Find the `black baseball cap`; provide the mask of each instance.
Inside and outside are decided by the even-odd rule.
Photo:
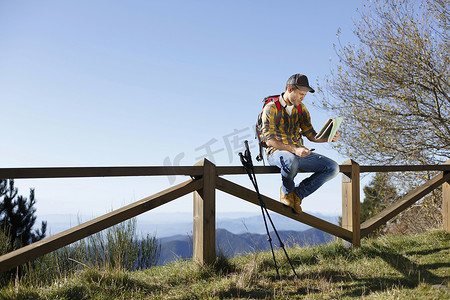
[[[294,85],[303,87],[307,88],[309,92],[314,93],[315,91],[314,89],[309,86],[309,84],[307,76],[302,74],[294,74],[288,79],[286,85]]]

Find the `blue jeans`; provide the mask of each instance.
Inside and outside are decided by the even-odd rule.
[[[305,157],[300,157],[290,152],[286,151],[277,150],[267,157],[270,165],[274,165],[279,167],[281,171],[282,181],[282,187],[283,193],[288,194],[294,190],[301,199],[303,199],[315,191],[325,183],[335,177],[339,172],[339,165],[333,160],[314,152]],[[314,172],[311,176],[305,179],[295,186],[294,178],[297,174],[299,170],[310,172]]]

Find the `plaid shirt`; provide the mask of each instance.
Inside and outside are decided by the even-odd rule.
[[[302,136],[317,135],[311,123],[310,115],[304,104],[301,102],[301,116],[298,109],[294,107],[290,116],[286,110],[286,103],[283,98],[283,94],[282,93],[279,100],[282,107],[278,112],[275,102],[268,103],[264,108],[262,116],[262,120],[263,124],[262,129],[263,140],[265,141],[274,138],[285,144],[297,147],[302,147],[303,143]],[[267,155],[269,155],[278,149],[269,146],[267,149]]]

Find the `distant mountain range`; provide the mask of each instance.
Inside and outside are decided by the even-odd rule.
[[[227,257],[251,253],[259,251],[263,251],[270,250],[270,245],[267,239],[267,234],[258,234],[250,233],[234,234],[227,230],[223,229],[216,229],[216,253],[222,253]],[[182,259],[187,259],[192,257],[193,247],[192,236],[184,235],[177,235],[158,239],[161,246],[161,251],[158,265],[163,265],[175,260]],[[311,246],[329,242],[333,240],[333,236],[317,229],[313,228],[303,231],[278,231],[281,240],[287,248],[295,245],[302,246]],[[272,231],[270,235],[272,239],[272,243],[275,249],[279,248],[280,243],[275,233]]]
[[[183,235],[192,235],[193,225],[193,219],[192,214],[176,216],[176,214],[172,216],[167,216],[164,220],[138,220],[137,226],[139,231],[152,233],[158,237],[167,237],[180,234]],[[261,214],[247,214],[246,215],[234,214],[218,214],[216,217],[216,228],[222,228],[234,234],[251,233],[265,234],[265,225]],[[309,226],[271,211],[270,216],[278,231],[302,231],[312,228]],[[336,225],[338,220],[337,216],[328,216],[317,214],[314,215]],[[167,223],[169,219],[173,221],[171,223]],[[272,229],[269,223],[269,230],[273,230]],[[172,220],[177,220],[177,222]]]
[[[159,264],[163,265],[176,259],[192,258],[193,249],[192,245],[193,219],[192,213],[147,213],[137,217],[136,232],[138,236],[147,234],[154,235],[160,243],[161,249]],[[217,213],[216,219],[216,253],[222,252],[227,257],[259,251],[269,250],[270,246],[268,242],[262,215],[257,213],[239,212],[231,213]],[[271,212],[270,216],[283,242],[287,246],[295,244],[302,246],[307,245],[315,245],[328,242],[334,237],[326,233],[299,222],[278,214]],[[47,236],[53,235],[92,219],[86,216],[66,215],[44,215],[38,216],[37,225],[42,221],[47,221],[49,230]],[[311,213],[315,216],[337,225],[338,217]],[[270,232],[274,247],[278,247],[279,243],[275,233]],[[268,221],[269,230],[273,230]]]
[[[158,238],[171,237],[177,235],[187,236],[192,235],[193,225],[193,217],[192,213],[156,213],[150,212],[137,217],[137,234],[149,234],[154,235]],[[261,213],[237,212],[231,213],[217,213],[216,218],[216,228],[222,228],[234,234],[250,233],[265,234],[265,227]],[[61,215],[37,215],[36,225],[42,221],[47,221],[48,225],[47,236],[53,235],[92,219],[94,217],[61,214]],[[303,231],[312,227],[304,224],[281,215],[271,212],[270,215],[278,231]],[[338,216],[330,216],[314,213],[309,213],[315,216],[334,224],[337,224]]]

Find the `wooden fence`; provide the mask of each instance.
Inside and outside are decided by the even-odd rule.
[[[0,273],[32,260],[148,211],[193,192],[193,259],[201,263],[212,263],[215,258],[215,202],[216,189],[250,202],[259,205],[256,192],[225,179],[220,176],[246,174],[245,168],[238,166],[217,166],[205,159],[193,166],[155,167],[96,167],[62,168],[0,168],[0,179],[61,178],[88,177],[177,175],[191,176],[189,180],[82,224],[6,254],[0,257]],[[442,185],[443,193],[443,228],[450,232],[450,160],[441,165],[399,166],[361,166],[350,160],[340,166],[340,171],[343,175],[342,186],[342,227],[328,222],[304,212],[300,214],[295,213],[288,207],[276,200],[263,195],[262,198],[267,208],[275,212],[341,238],[356,247],[360,245],[360,240],[436,188]],[[372,218],[360,224],[360,173],[369,172],[405,172],[408,171],[441,171],[438,175],[413,191]],[[255,166],[255,174],[279,173],[278,167]]]

